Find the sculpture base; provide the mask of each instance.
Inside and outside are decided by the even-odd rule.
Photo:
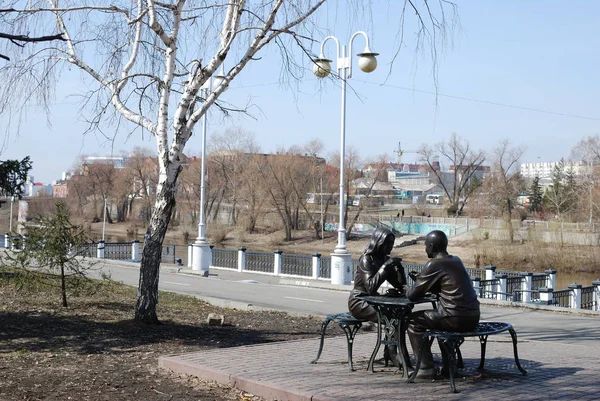
[[[193,251],[192,270],[201,272],[203,276],[207,277],[209,273],[209,269],[212,262],[212,251],[208,242],[198,242],[193,244]]]
[[[350,285],[352,280],[352,255],[346,251],[345,253],[335,252],[331,254],[331,284],[340,285]]]

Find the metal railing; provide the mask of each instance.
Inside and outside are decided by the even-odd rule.
[[[251,251],[246,251],[246,270],[251,271],[263,272],[270,273],[274,273],[274,254],[269,252]]]
[[[539,288],[547,287],[548,279],[548,275],[544,273],[539,274],[534,274],[532,277],[532,286],[531,301],[536,302],[540,302],[540,297]]]
[[[171,264],[175,264],[176,258],[176,249],[175,245],[163,245],[162,247],[161,262],[169,263]]]
[[[482,298],[492,299],[496,299],[499,289],[499,279],[493,279],[489,280],[480,280],[479,297]]]
[[[321,257],[321,264],[319,273],[319,277],[329,279],[331,278],[331,258],[329,257]]]
[[[414,287],[414,282],[407,273],[411,272],[415,272],[419,274],[423,271],[424,267],[424,264],[408,263],[403,262],[402,264],[404,268],[407,280],[407,284],[410,288]]]
[[[466,268],[467,271],[471,277],[478,277],[482,280],[485,280],[486,276],[486,270],[482,268]]]
[[[581,292],[581,309],[594,310],[596,310],[595,305],[595,287],[593,286],[585,286],[587,287],[582,287]]]
[[[553,291],[553,305],[557,306],[566,307],[570,307],[570,302],[572,291],[573,290],[567,289],[563,290]]]
[[[212,265],[214,266],[227,268],[238,269],[238,252],[237,250],[221,248],[213,248],[212,253]]]
[[[496,270],[496,275],[505,275],[510,278],[511,277],[521,277],[521,272],[517,271],[512,271]]]
[[[352,271],[351,280],[354,280],[355,275],[356,277],[356,272],[358,268],[360,259],[352,259]]]
[[[282,254],[281,263],[281,273],[284,274],[305,276],[312,277],[312,256],[307,255],[289,254]]]
[[[531,276],[531,289],[526,291],[522,288],[525,277],[521,272],[496,270],[496,274],[507,275],[506,284],[506,292],[502,294],[514,302],[523,302],[523,292],[529,293],[532,302],[540,302],[540,288],[548,286],[548,273],[538,273]],[[312,255],[290,254],[281,254],[281,274],[312,277]],[[246,271],[256,272],[274,273],[275,255],[270,252],[246,251]],[[485,280],[486,269],[478,268],[465,268],[471,277],[479,277],[479,297],[494,299],[500,292],[500,279]],[[188,245],[178,245],[168,244],[162,246],[162,262],[175,264],[180,263],[187,266]],[[234,269],[238,269],[238,251],[233,249],[213,248],[213,266]],[[131,260],[133,243],[125,242],[104,244],[104,255],[105,259],[126,260]],[[595,286],[588,286],[581,289],[581,309],[592,310],[598,310],[600,306],[596,304]],[[552,305],[570,308],[573,289],[552,291]],[[98,252],[98,242],[79,245],[76,250],[77,255],[95,258]],[[420,275],[424,268],[424,264],[402,262],[407,276],[407,283],[410,288],[414,286],[413,280],[408,276],[409,272],[413,271]],[[326,279],[331,279],[331,257],[320,257],[320,265],[319,278]],[[352,259],[352,280],[359,265],[359,259]],[[140,257],[143,249],[143,244],[140,244]],[[4,241],[0,236],[0,247]]]
[[[521,302],[523,298],[522,297],[522,276],[518,275],[520,276],[507,277],[507,287],[506,289],[507,295],[512,301],[517,302]]]
[[[132,244],[129,242],[121,242],[117,243],[104,243],[104,256],[106,259],[121,260],[131,260],[132,252]]]
[[[78,256],[93,258],[97,257],[97,244],[95,243],[92,243],[88,244],[83,244],[78,246],[75,250],[75,254]]]

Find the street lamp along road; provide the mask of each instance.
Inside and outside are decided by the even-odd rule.
[[[347,79],[352,77],[352,62],[351,58],[352,50],[352,43],[356,36],[361,35],[365,38],[366,44],[365,51],[356,55],[359,57],[358,66],[362,71],[369,73],[375,70],[377,66],[377,61],[376,57],[378,54],[371,51],[369,45],[369,40],[367,34],[362,31],[357,31],[351,37],[349,43],[349,51],[347,54],[345,45],[341,46],[337,38],[333,36],[329,36],[324,39],[321,44],[319,57],[313,60],[314,64],[313,71],[317,77],[323,78],[329,75],[331,71],[331,64],[332,60],[326,59],[324,55],[324,46],[327,41],[331,39],[335,41],[337,48],[337,70],[342,83],[341,128],[340,171],[340,188],[338,240],[337,246],[331,256],[331,284],[345,285],[350,284],[352,279],[352,270],[351,255],[348,251],[346,245],[346,233],[344,221],[344,211],[345,207],[344,196],[344,174],[345,152],[345,120],[346,98],[346,87]]]
[[[200,196],[200,205],[198,231],[198,236],[193,244],[192,263],[192,270],[201,271],[202,275],[207,277],[209,273],[209,269],[212,262],[212,252],[210,245],[206,239],[205,226],[205,212],[204,208],[205,198],[206,145],[206,131],[208,109],[202,117],[201,169]],[[214,79],[210,77],[199,90],[199,95],[206,99],[212,91],[222,85],[227,85],[227,80],[222,70]]]

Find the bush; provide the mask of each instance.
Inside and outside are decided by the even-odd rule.
[[[227,225],[221,224],[215,224],[217,223],[208,225],[207,232],[207,237],[209,237],[214,244],[222,244],[225,240],[228,234],[233,231],[231,227]]]
[[[136,238],[138,234],[138,228],[135,222],[133,222],[133,221],[129,223],[126,229],[127,238],[132,240]]]

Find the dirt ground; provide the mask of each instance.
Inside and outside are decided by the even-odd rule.
[[[94,295],[70,297],[70,306],[66,308],[59,307],[59,295],[55,292],[32,292],[25,290],[17,291],[4,275],[0,282],[0,401],[23,400],[146,400],[151,401],[186,400],[261,400],[261,398],[224,386],[187,376],[158,371],[158,357],[162,355],[199,351],[205,349],[317,337],[320,326],[320,318],[286,316],[286,325],[279,324],[284,314],[277,312],[258,312],[219,308],[190,297],[169,293],[160,293],[159,316],[162,324],[154,326],[138,323],[132,320],[135,301],[135,289],[117,284],[106,285]],[[205,321],[209,313],[223,314],[225,322],[223,326],[209,326]],[[336,327],[332,327],[339,334],[343,333]]]

